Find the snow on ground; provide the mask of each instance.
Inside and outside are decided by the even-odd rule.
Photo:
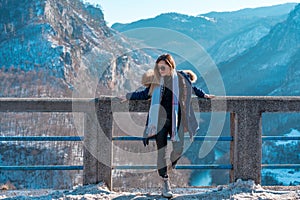
[[[0,191],[0,199],[20,200],[27,199],[51,200],[49,199],[65,200],[82,200],[103,199],[128,200],[133,199],[137,200],[165,199],[160,194],[160,188],[144,189],[130,189],[126,192],[119,192],[109,191],[103,183],[95,185],[79,186],[71,190],[62,190],[58,191],[52,190],[10,190]],[[173,188],[174,197],[172,199],[180,200],[199,199],[215,200],[224,199],[264,199],[275,199],[282,200],[280,199],[289,200],[300,199],[300,186],[288,187],[274,187],[270,189],[265,189],[259,185],[255,185],[253,181],[244,181],[238,180],[237,182],[224,186],[220,186],[212,188]]]

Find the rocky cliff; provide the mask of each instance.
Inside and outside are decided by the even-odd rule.
[[[34,0],[36,1],[25,0],[21,2],[14,0],[3,0],[0,4],[0,48],[1,52],[0,57],[0,64],[3,72],[8,72],[11,68],[21,71],[26,74],[29,71],[41,72],[45,76],[52,76],[56,78],[56,81],[63,82],[71,91],[84,80],[88,82],[89,78],[94,85],[100,82],[104,83],[104,87],[111,89],[123,88],[123,84],[127,83],[127,89],[131,89],[131,85],[137,84],[138,81],[130,79],[127,73],[129,67],[136,68],[140,64],[136,61],[148,63],[148,56],[140,51],[133,52],[134,47],[120,35],[116,34],[113,30],[106,26],[103,14],[100,8],[88,4],[84,4],[78,0],[73,1],[65,0],[53,1],[55,0]],[[27,84],[27,88],[35,84],[31,82]],[[142,74],[143,68],[136,74],[137,75]],[[17,94],[15,96],[25,96],[27,95]],[[7,93],[1,96],[10,96]],[[88,84],[86,88],[92,88]],[[122,60],[122,57],[127,58]]]

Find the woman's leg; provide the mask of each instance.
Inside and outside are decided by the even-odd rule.
[[[173,150],[172,150],[170,158],[172,163],[172,168],[175,168],[176,165],[178,160],[179,160],[183,152],[184,146],[184,135],[183,126],[180,126],[178,131],[178,135],[180,140],[179,142],[172,142]]]
[[[166,123],[156,136],[156,141],[158,153],[157,156],[157,164],[158,174],[162,177],[168,177],[167,170],[167,159],[166,161],[167,153],[167,139],[170,127],[169,123]]]

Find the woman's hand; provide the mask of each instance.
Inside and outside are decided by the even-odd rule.
[[[215,95],[207,94],[206,95],[205,93],[204,98],[211,99],[215,97]]]
[[[148,144],[149,146],[149,138],[143,138],[143,143],[145,148]]]
[[[121,103],[128,101],[129,100],[127,100],[125,95],[122,95],[117,97],[119,98]]]

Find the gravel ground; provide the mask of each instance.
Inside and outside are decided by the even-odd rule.
[[[289,200],[300,199],[300,186],[282,187],[277,186],[269,187],[261,187],[260,185],[256,185],[253,181],[244,181],[238,180],[237,182],[222,186],[206,188],[173,188],[174,197],[172,199],[180,200],[199,199],[215,200],[224,199],[245,199],[249,200],[256,199],[258,200],[267,199]],[[132,199],[139,200],[165,199],[160,194],[160,188],[144,189],[129,189],[125,192],[119,191],[109,191],[103,183],[95,185],[79,186],[72,190],[4,190],[0,191],[0,199],[14,199],[18,200],[33,199],[46,200],[50,199],[65,200],[86,200],[103,199],[128,200]]]

